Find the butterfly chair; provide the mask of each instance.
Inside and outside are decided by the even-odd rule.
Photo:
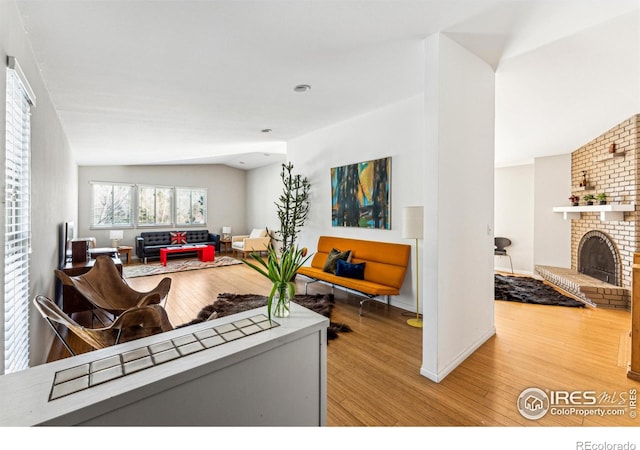
[[[511,240],[507,238],[503,237],[495,237],[494,240],[495,249],[494,250],[494,255],[499,256],[505,256],[509,258],[511,270],[512,275],[514,273],[513,269],[512,260],[509,254],[507,253],[506,248],[511,245]]]
[[[70,276],[59,270],[55,270],[56,274],[65,285],[74,287],[83,297],[96,307],[116,316],[133,307],[164,302],[165,307],[171,283],[171,279],[167,277],[163,278],[155,288],[146,292],[142,292],[132,289],[121,276],[111,257],[107,256],[98,256],[92,268],[82,275]]]
[[[174,330],[163,307],[158,304],[134,307],[125,311],[109,325],[102,328],[87,328],[77,323],[59,308],[55,303],[45,296],[39,295],[34,298],[34,304],[41,314],[49,324],[57,336],[71,355],[76,356],[58,329],[56,324],[61,324],[93,348],[99,349],[167,331]]]

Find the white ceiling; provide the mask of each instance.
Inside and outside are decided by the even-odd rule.
[[[619,122],[640,112],[640,0],[211,0],[207,1],[17,0],[26,29],[43,76],[79,165],[217,163],[248,169],[284,159],[287,140],[423,92],[423,38],[442,31],[496,68],[496,165],[524,164],[536,156],[568,153]],[[313,86],[306,95],[292,92],[297,83]]]

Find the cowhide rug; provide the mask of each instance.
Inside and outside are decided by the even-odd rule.
[[[495,274],[494,291],[495,289],[495,300],[502,300],[545,305],[553,305],[575,307],[585,307],[584,303],[581,302],[562,294],[543,282],[534,278],[525,277],[505,276]]]
[[[267,296],[251,294],[240,295],[240,294],[223,293],[219,295],[215,302],[204,307],[198,314],[196,318],[189,322],[178,326],[178,328],[202,322],[208,320],[214,314],[218,318],[267,305]],[[298,304],[330,319],[332,310],[335,302],[333,294],[317,294],[313,295],[295,295],[293,301]],[[341,323],[330,322],[327,332],[327,339],[334,339],[338,337],[338,332],[348,332],[352,331],[349,326]]]

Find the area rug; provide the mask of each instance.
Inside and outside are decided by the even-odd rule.
[[[131,278],[154,275],[201,269],[215,268],[239,264],[242,264],[242,261],[228,256],[216,256],[214,261],[210,262],[204,262],[200,261],[196,258],[169,260],[165,266],[158,262],[128,266],[123,266],[123,274],[124,278]]]
[[[495,300],[501,300],[544,305],[552,305],[574,307],[584,307],[584,303],[581,302],[562,294],[543,282],[534,278],[525,277],[505,276],[495,274],[494,291],[495,289]]]
[[[202,322],[207,320],[215,313],[215,318],[219,318],[240,312],[253,309],[267,305],[267,297],[262,295],[250,294],[243,295],[227,293],[219,294],[215,302],[204,307],[198,314],[196,318],[189,322],[178,326],[178,328]],[[314,295],[295,295],[293,301],[298,304],[330,319],[335,302],[333,294],[316,294]],[[334,339],[338,337],[338,332],[351,332],[351,328],[347,325],[330,321],[330,324],[327,330],[327,339]]]

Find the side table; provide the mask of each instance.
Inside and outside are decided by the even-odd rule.
[[[231,252],[232,247],[231,246],[232,240],[230,239],[220,239],[220,252],[228,253]]]
[[[134,247],[130,246],[119,246],[118,245],[117,250],[120,256],[125,255],[126,255],[126,264],[130,264],[131,253]]]

